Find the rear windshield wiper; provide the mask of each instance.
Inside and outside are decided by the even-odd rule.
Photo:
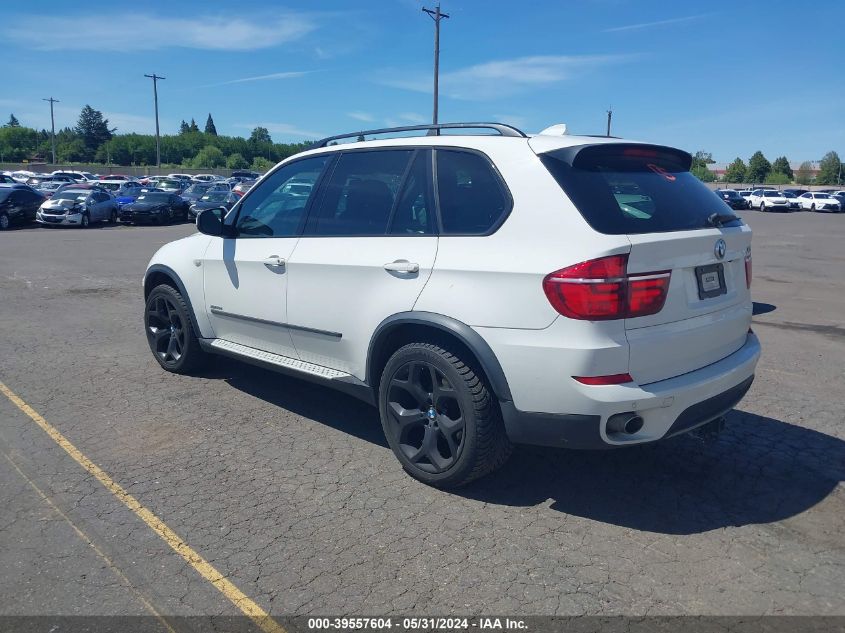
[[[739,220],[738,216],[731,214],[721,214],[716,212],[708,216],[705,222],[705,227],[713,227],[720,228],[725,224],[734,221]]]

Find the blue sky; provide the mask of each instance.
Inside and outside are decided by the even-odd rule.
[[[502,120],[532,132],[562,121],[575,133],[603,133],[608,105],[614,109],[614,135],[710,151],[720,163],[761,150],[771,159],[784,153],[791,161],[816,160],[832,148],[845,155],[844,1],[822,0],[799,4],[774,0],[692,3],[640,0],[556,0],[511,3],[495,0],[443,0],[442,9],[452,16],[442,24],[440,121]],[[267,126],[276,142],[300,140],[360,129],[430,121],[433,22],[420,9],[433,4],[415,0],[287,2],[252,1],[248,3],[147,0],[142,3],[85,1],[83,11],[77,3],[42,0],[36,9],[19,2],[5,7],[0,30],[5,61],[0,116],[13,111],[24,125],[49,128],[49,96],[57,97],[57,126],[73,125],[85,102],[103,111],[120,132],[154,132],[151,81],[142,75],[154,72],[167,78],[159,86],[162,133],[176,133],[180,120],[194,117],[201,127],[210,111],[220,134],[247,135],[255,125]]]

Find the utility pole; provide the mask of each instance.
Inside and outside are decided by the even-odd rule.
[[[54,117],[54,103],[58,102],[60,101],[55,99],[51,97],[48,99],[41,99],[50,103],[51,117],[51,135],[52,157],[52,163],[55,165],[57,161],[56,152],[55,130]]]
[[[607,115],[607,128],[606,137],[610,137],[611,133],[611,129],[612,111],[612,105],[609,107],[611,108],[606,111]]]
[[[440,21],[451,16],[440,11],[440,5],[438,0],[434,9],[423,8],[422,11],[428,14],[435,22],[434,62],[434,84],[433,107],[433,124],[438,124],[439,75],[439,52],[440,30]]]
[[[160,143],[159,118],[158,111],[157,88],[157,80],[163,80],[167,78],[159,76],[155,74],[150,75],[146,73],[144,76],[153,80],[154,90],[155,115],[156,123],[156,145],[157,167],[161,168]]]

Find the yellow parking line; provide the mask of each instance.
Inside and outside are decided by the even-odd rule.
[[[93,476],[114,496],[145,523],[185,561],[216,588],[265,633],[286,633],[285,629],[257,604],[241,591],[212,565],[186,543],[156,515],[141,504],[106,473],[83,454],[51,424],[0,381],[0,392],[4,395],[44,431],[57,444],[86,471]]]
[[[4,457],[35,492],[60,516],[67,522],[80,538],[85,542],[104,560],[107,565],[135,594],[141,602],[160,622],[170,633],[177,633],[164,618],[146,598],[131,582],[126,576],[104,552],[88,537],[86,533],[73,522],[41,489],[32,479],[25,474],[11,456],[0,450],[0,454]]]

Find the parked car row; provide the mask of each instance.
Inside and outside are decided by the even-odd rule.
[[[231,208],[248,188],[236,192],[224,181],[201,182],[188,186],[183,192],[181,182],[176,179],[167,179],[156,182],[159,186],[143,185],[138,181],[114,179],[69,183],[59,179],[37,187],[4,178],[0,183],[0,230],[4,230],[15,224],[36,223],[47,226],[74,226],[85,228],[96,222],[143,224],[161,224],[194,219],[200,211],[211,208]]]
[[[845,209],[845,190],[810,191],[802,189],[785,189],[779,190],[772,188],[760,188],[751,190],[716,189],[715,193],[721,197],[729,207],[736,210],[751,209],[758,209],[762,211],[781,211],[786,212],[804,210],[837,213]]]

